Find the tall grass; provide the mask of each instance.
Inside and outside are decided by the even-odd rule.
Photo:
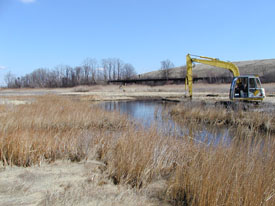
[[[126,117],[117,118],[117,113],[107,113],[98,108],[92,106],[88,103],[72,101],[66,98],[51,96],[45,96],[39,98],[31,104],[14,106],[8,105],[0,108],[0,116],[1,120],[0,127],[0,159],[6,164],[12,164],[24,166],[28,166],[39,163],[44,160],[53,161],[58,158],[70,158],[73,160],[79,160],[85,158],[85,152],[82,148],[92,141],[90,140],[95,134],[99,134],[107,130],[123,130],[128,123]]]
[[[152,130],[148,133],[136,132],[131,134],[127,134],[117,141],[107,160],[109,167],[109,173],[116,183],[126,183],[138,188],[145,187],[153,181],[163,179],[167,181],[167,186],[164,190],[165,197],[158,198],[164,198],[175,205],[273,205],[275,201],[273,196],[275,184],[275,146],[274,141],[268,145],[255,144],[248,140],[240,144],[227,147],[218,146],[212,147],[206,147],[190,141],[178,140],[166,137],[157,137]]]
[[[241,108],[244,106],[240,105],[234,110],[230,109],[226,109],[222,106],[199,103],[186,103],[184,104],[179,104],[171,109],[171,114],[176,121],[183,122],[204,123],[216,126],[223,125],[236,127],[240,126],[244,128],[249,128],[258,131],[268,132],[275,133],[275,111],[263,111],[260,107],[259,109],[245,110]]]
[[[69,159],[76,161],[87,158],[96,158],[106,164],[106,172],[115,184],[127,184],[143,193],[153,183],[161,180],[165,182],[161,192],[159,192],[157,198],[167,201],[174,205],[275,205],[275,141],[271,136],[269,141],[257,141],[244,137],[243,140],[226,147],[221,145],[209,146],[196,143],[187,138],[180,139],[159,134],[155,128],[147,130],[137,130],[125,117],[113,112],[106,112],[86,102],[74,101],[63,97],[47,96],[39,98],[30,105],[21,105],[13,107],[8,106],[0,108],[0,116],[1,120],[0,127],[0,157],[4,164],[14,164],[24,166],[29,166],[44,161],[53,161],[57,159]]]

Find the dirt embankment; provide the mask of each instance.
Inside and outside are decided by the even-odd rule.
[[[27,97],[30,99],[35,96],[39,95],[43,95],[52,94],[59,95],[72,96],[83,100],[98,101],[108,101],[131,100],[138,100],[142,99],[155,100],[169,100],[182,101],[187,93],[184,85],[172,85],[156,86],[134,85],[121,86],[115,85],[104,85],[106,86],[97,85],[95,86],[83,86],[72,88],[46,89],[4,89],[0,90],[0,104],[7,103],[12,100],[13,101],[17,100],[16,104],[27,103],[23,101],[25,101]],[[193,99],[196,100],[211,101],[228,100],[228,96],[229,92],[230,84],[205,84],[199,83],[193,85]],[[266,98],[263,102],[275,104],[275,83],[270,83],[268,84],[262,84],[266,91]],[[19,100],[18,97],[21,97],[22,100]]]
[[[240,74],[245,75],[259,75],[263,83],[271,82],[275,82],[275,59],[265,59],[261,60],[255,60],[245,61],[231,62],[238,66],[239,70],[240,70]],[[217,82],[221,80],[221,77],[229,77],[229,80],[232,76],[231,71],[224,69],[202,64],[196,64],[193,70],[193,77],[207,78],[211,78],[213,82]],[[182,66],[174,68],[168,70],[168,77],[173,78],[185,77],[186,73],[186,66]],[[163,78],[164,74],[162,70],[158,70],[139,75],[139,78],[145,78],[143,79],[152,78]]]

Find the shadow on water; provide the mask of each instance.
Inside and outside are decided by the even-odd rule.
[[[110,102],[104,102],[100,105],[106,110],[111,111],[118,111],[122,114],[126,114],[128,117],[136,122],[139,122],[142,127],[146,129],[155,126],[160,133],[167,135],[175,136],[180,138],[185,137],[191,138],[198,142],[202,142],[204,144],[218,144],[222,140],[226,144],[230,144],[233,136],[232,132],[228,128],[224,128],[218,127],[219,128],[212,127],[205,125],[198,125],[195,127],[184,125],[180,125],[172,119],[169,113],[169,109],[177,103],[158,101],[112,101]]]

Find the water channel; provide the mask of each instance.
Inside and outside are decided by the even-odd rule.
[[[232,132],[227,128],[216,128],[210,127],[206,125],[200,125],[199,127],[193,128],[184,125],[180,125],[172,119],[169,113],[169,109],[177,103],[158,101],[113,101],[109,102],[105,102],[101,103],[101,107],[109,111],[117,111],[122,114],[126,114],[131,120],[133,120],[146,129],[152,127],[156,127],[160,133],[168,135],[175,136],[180,138],[185,137],[191,138],[199,142],[208,143],[212,143],[216,144],[222,140],[226,143],[230,143],[232,136]]]

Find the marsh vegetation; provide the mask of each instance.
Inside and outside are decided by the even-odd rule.
[[[181,105],[177,106],[172,110],[174,118],[186,126],[196,128],[202,121],[214,126],[225,123],[231,126],[236,126],[238,131],[231,144],[225,146],[222,141],[218,144],[202,143],[195,141],[188,135],[177,137],[163,133],[159,133],[155,127],[144,129],[136,129],[136,124],[126,116],[114,111],[106,111],[99,106],[87,101],[80,101],[76,99],[51,95],[49,96],[33,97],[29,104],[21,105],[0,105],[0,156],[3,166],[13,165],[27,167],[38,165],[44,162],[53,162],[59,160],[69,160],[73,162],[96,160],[102,163],[101,170],[114,185],[127,185],[136,191],[172,205],[275,205],[275,139],[272,135],[274,120],[274,114],[236,113],[218,108],[203,108],[199,106],[197,110],[190,105],[185,107]],[[161,183],[159,187],[155,187],[154,191],[148,189],[157,183]],[[263,125],[265,125],[265,130],[259,131]],[[72,198],[67,195],[61,198]]]

